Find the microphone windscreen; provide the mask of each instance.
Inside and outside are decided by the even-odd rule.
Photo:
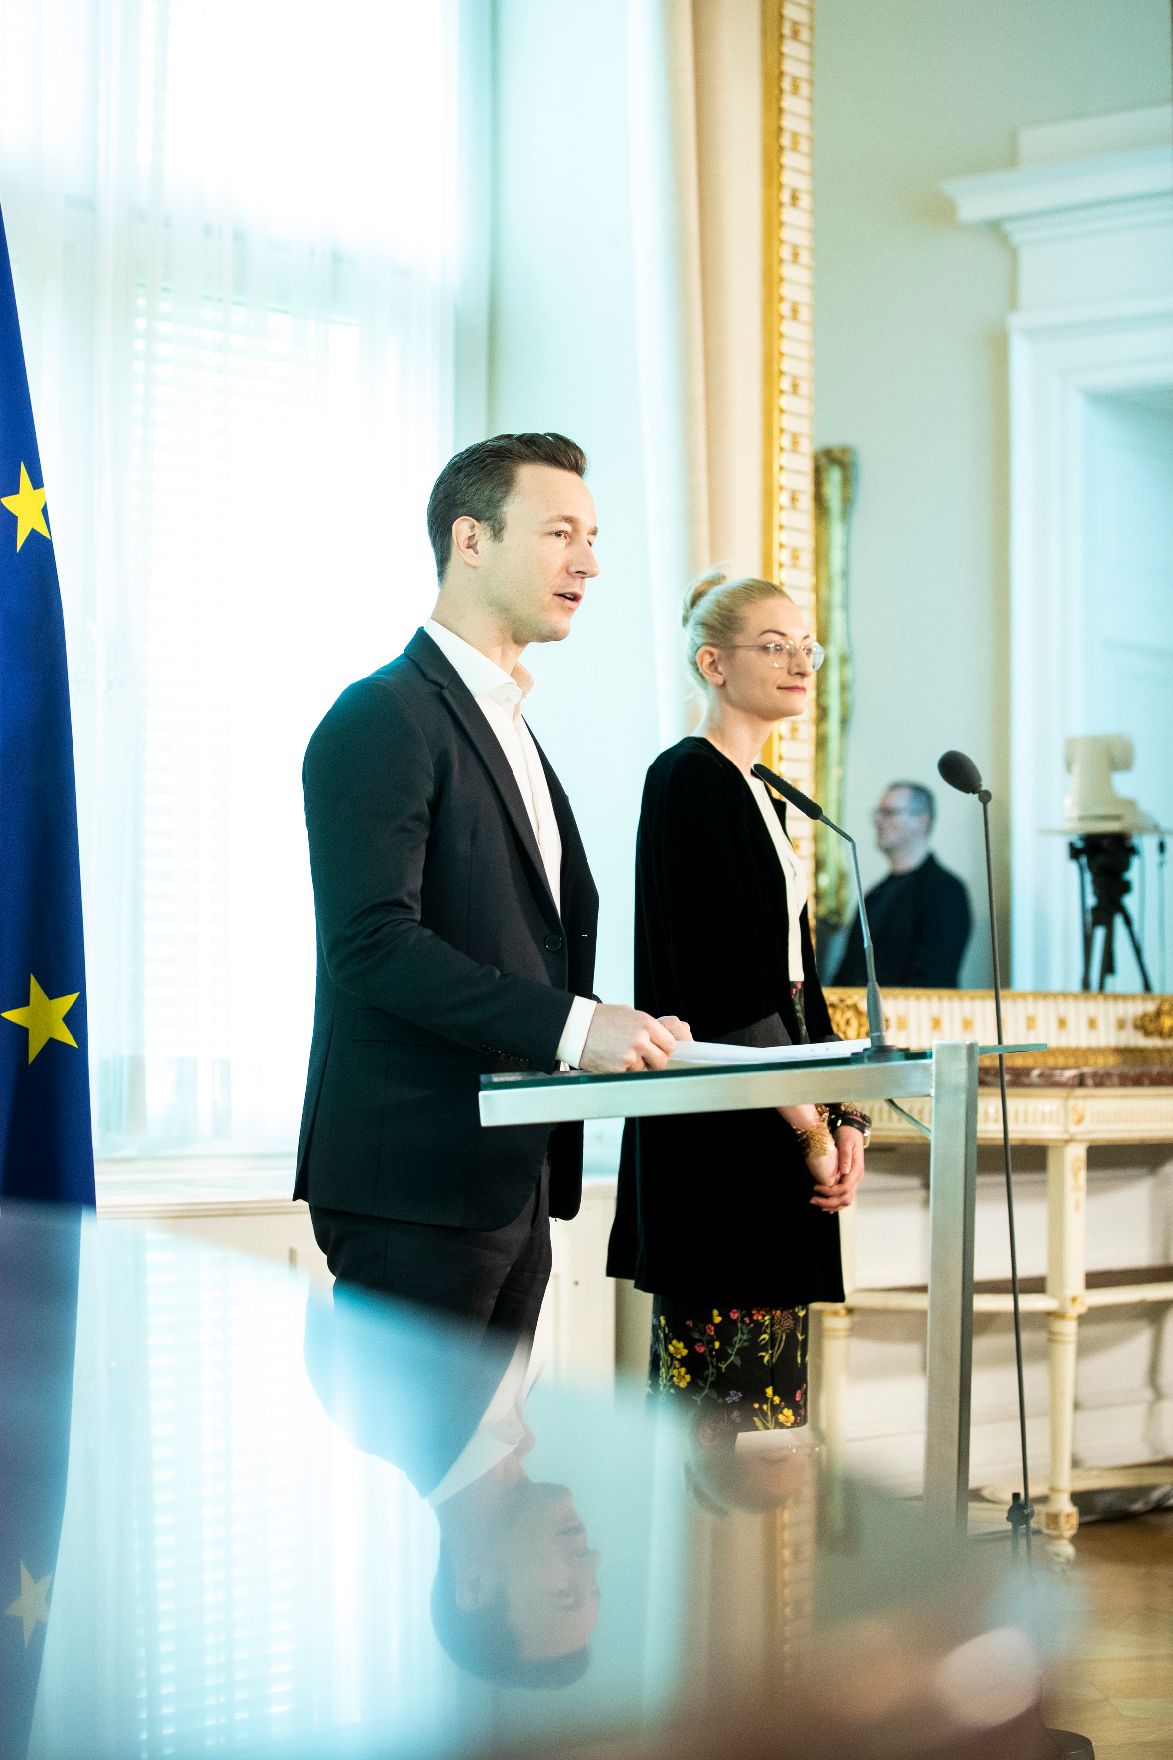
[[[961,792],[977,795],[983,787],[979,770],[972,759],[960,751],[951,750],[944,753],[938,761],[938,771],[941,777],[948,785]]]
[[[752,773],[775,789],[786,800],[811,819],[817,821],[823,819],[823,810],[815,801],[767,767],[759,763],[752,766]]]

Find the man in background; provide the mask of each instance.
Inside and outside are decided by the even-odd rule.
[[[931,852],[930,843],[935,817],[934,795],[923,784],[896,781],[888,787],[873,814],[876,844],[888,861],[890,873],[865,895],[873,941],[877,979],[880,984],[932,989],[955,988],[972,925],[968,893],[961,879],[941,866]],[[842,957],[831,983],[842,986],[863,986],[867,980],[860,920],[856,914]]]
[[[598,898],[569,802],[521,712],[533,684],[520,659],[528,643],[564,640],[595,574],[595,513],[581,448],[558,434],[516,434],[479,442],[450,459],[433,487],[427,514],[440,588],[432,617],[395,661],[346,689],[310,738],[303,775],[318,950],[315,1014],[294,1195],[308,1200],[316,1237],[337,1280],[448,1313],[476,1338],[490,1330],[532,1340],[551,1265],[549,1216],[573,1217],[581,1198],[582,1126],[481,1128],[477,1100],[483,1072],[551,1071],[563,1064],[598,1073],[663,1068],[682,1027],[592,996]]]

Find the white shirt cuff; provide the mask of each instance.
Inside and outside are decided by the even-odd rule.
[[[556,1051],[556,1060],[573,1068],[579,1068],[583,1051],[597,1005],[593,999],[576,997],[573,1002]]]

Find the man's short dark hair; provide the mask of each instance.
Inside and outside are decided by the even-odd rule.
[[[908,792],[911,798],[909,804],[912,812],[927,816],[930,827],[935,823],[935,799],[933,793],[924,785],[909,781],[894,781],[888,785],[888,792],[897,789],[902,789]]]
[[[451,555],[453,522],[467,515],[486,525],[493,539],[499,541],[505,530],[505,505],[513,489],[518,468],[525,463],[539,463],[585,476],[588,460],[577,443],[557,433],[502,434],[467,447],[448,461],[433,486],[427,509],[428,532],[436,561],[438,578],[442,581]]]
[[[558,1689],[575,1683],[585,1672],[591,1659],[589,1647],[547,1658],[527,1660],[521,1656],[517,1639],[507,1621],[507,1598],[503,1587],[487,1605],[466,1612],[457,1606],[455,1570],[447,1543],[442,1540],[431,1596],[431,1621],[440,1645],[461,1670],[477,1678],[500,1685]]]

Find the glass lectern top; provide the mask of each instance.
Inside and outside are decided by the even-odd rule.
[[[693,1063],[674,1060],[662,1071],[648,1070],[599,1075],[577,1070],[538,1073],[510,1072],[486,1074],[481,1077],[482,1089],[555,1082],[560,1086],[588,1086],[619,1081],[636,1084],[649,1081],[659,1083],[687,1077],[719,1080],[733,1074],[764,1073],[777,1074],[803,1072],[820,1075],[826,1071],[889,1068],[895,1065],[929,1066],[933,1060],[931,1051],[894,1048],[882,1058],[855,1054],[821,1058],[816,1062],[785,1062],[753,1058],[752,1051],[734,1064]],[[989,1048],[979,1046],[979,1055],[983,1055]]]
[[[486,1347],[373,1297],[333,1299],[290,1270],[154,1229],[4,1202],[0,1214],[0,1755],[5,1760],[152,1760],[156,1756],[416,1757],[567,1754],[621,1736],[650,1749],[687,1725],[699,1752],[735,1751],[756,1734],[763,1704],[786,1737],[777,1753],[870,1755],[881,1726],[884,1754],[985,1754],[970,1737],[1014,1724],[1036,1700],[1054,1609],[1039,1607],[1002,1552],[975,1548],[915,1506],[833,1473],[815,1436],[764,1432],[747,1451],[648,1411],[642,1388],[577,1392],[546,1377],[531,1388],[511,1348]]]

